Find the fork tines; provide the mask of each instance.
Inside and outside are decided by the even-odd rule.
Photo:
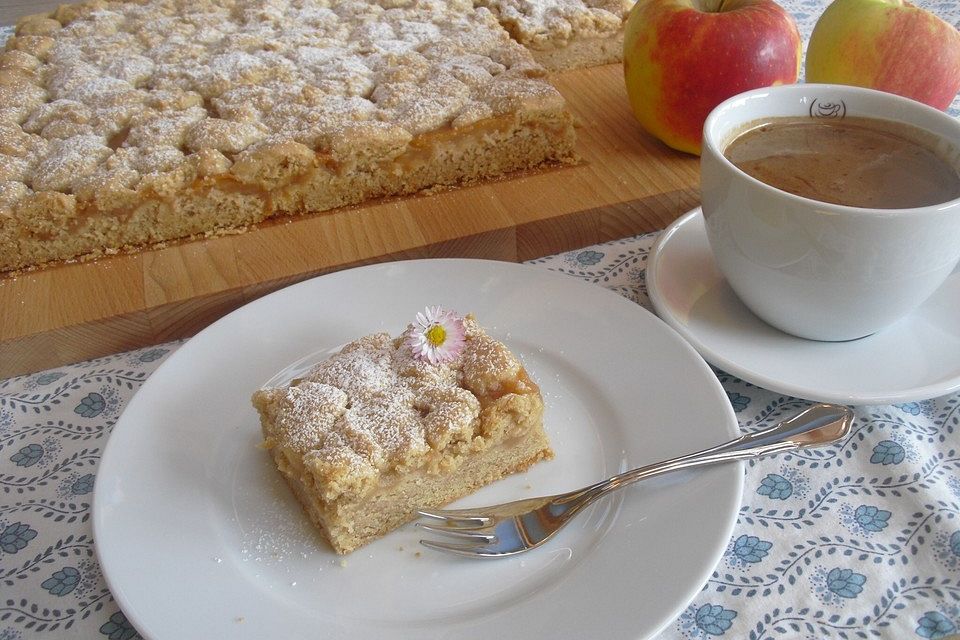
[[[421,516],[434,519],[439,520],[448,528],[475,529],[486,527],[492,524],[492,518],[475,515],[466,516],[460,515],[453,511],[436,510],[432,511],[424,510],[418,510],[417,513]]]

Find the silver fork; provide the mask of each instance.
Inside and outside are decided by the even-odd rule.
[[[644,479],[670,472],[734,460],[746,459],[830,444],[842,439],[849,433],[854,417],[852,410],[843,406],[828,404],[816,404],[768,429],[744,435],[721,445],[631,470],[578,490],[555,495],[520,500],[499,505],[469,509],[418,509],[419,515],[439,522],[435,525],[418,522],[420,528],[451,538],[454,542],[420,540],[421,544],[430,548],[471,557],[506,557],[539,547],[550,539],[588,505],[614,491]]]

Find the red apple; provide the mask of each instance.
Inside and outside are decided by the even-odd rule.
[[[744,91],[760,87],[797,82],[801,57],[801,39],[795,22],[785,10],[771,0],[639,0],[632,10],[625,27],[624,69],[627,92],[636,117],[645,129],[673,148],[696,154],[700,153],[703,123],[710,111],[722,101]]]
[[[942,110],[948,107],[960,88],[960,34],[957,29],[933,14],[901,0],[835,0],[820,17],[811,36],[806,57],[806,81],[854,85],[882,90],[917,100]]]

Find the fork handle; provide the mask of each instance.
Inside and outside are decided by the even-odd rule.
[[[814,405],[800,413],[767,429],[744,435],[720,445],[638,468],[622,473],[570,494],[568,499],[581,498],[588,494],[595,498],[641,480],[671,472],[729,461],[756,458],[776,453],[823,445],[838,441],[847,435],[853,422],[854,415],[852,410],[843,406],[823,403]]]

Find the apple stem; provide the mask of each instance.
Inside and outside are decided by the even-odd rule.
[[[723,11],[726,0],[701,0],[698,4],[699,10],[706,13],[718,13]]]

